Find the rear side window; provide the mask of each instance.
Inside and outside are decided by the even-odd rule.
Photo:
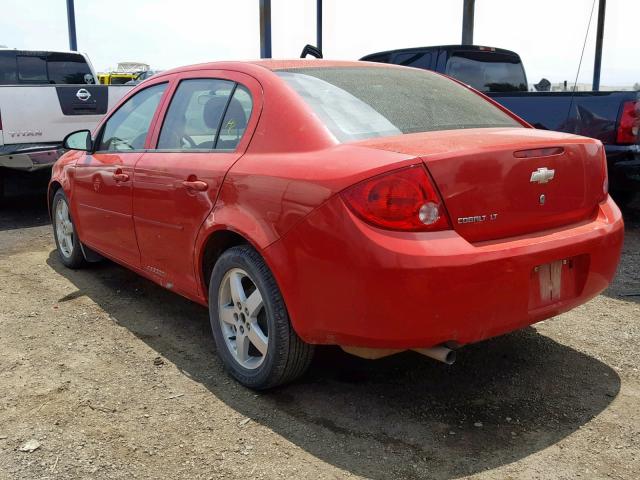
[[[250,94],[246,88],[231,81],[218,79],[188,79],[181,82],[172,99],[161,130],[157,148],[163,150],[226,150],[235,149],[246,129],[252,106]]]
[[[234,86],[234,82],[217,79],[190,79],[181,81],[172,99],[162,127],[158,144],[158,149],[183,150],[205,149],[210,150],[214,148],[218,129]]]
[[[107,121],[102,131],[101,139],[97,151],[126,151],[143,149],[150,124],[167,85],[165,82],[142,90],[126,101]]]
[[[301,96],[319,118],[341,143],[371,138],[428,131],[496,127],[523,127],[520,123],[475,93],[451,80],[429,71],[382,67],[337,67],[333,68],[306,68],[281,70],[276,73]]]
[[[47,58],[48,77],[49,83],[58,84],[90,84],[95,83],[93,75],[85,59],[82,55],[77,54],[55,53],[50,53]]]
[[[29,83],[48,83],[46,60],[42,57],[36,56],[28,56],[18,55],[17,58],[18,78],[20,82]]]

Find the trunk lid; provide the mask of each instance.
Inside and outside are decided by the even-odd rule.
[[[429,132],[369,140],[359,143],[364,146],[414,155],[423,160],[441,194],[454,229],[468,241],[478,242],[526,234],[586,220],[594,214],[597,205],[603,198],[604,153],[600,141],[562,133],[520,128],[487,128],[449,131]]]

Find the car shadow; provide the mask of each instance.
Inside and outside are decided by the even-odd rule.
[[[602,293],[606,296],[628,302],[640,303],[640,195],[638,195],[636,202],[622,208],[625,225],[625,235],[621,260],[615,277],[610,286]]]
[[[376,479],[401,478],[453,478],[483,471],[516,461],[558,442],[588,422],[606,408],[620,392],[620,378],[609,366],[589,356],[554,341],[530,328],[461,349],[456,365],[447,366],[416,354],[406,353],[375,361],[360,360],[331,347],[320,348],[308,373],[294,384],[257,394],[229,380],[215,354],[206,309],[175,295],[121,267],[106,261],[84,270],[64,269],[53,250],[47,261],[48,265],[75,285],[78,290],[58,300],[63,301],[85,295],[95,302],[116,321],[233,409],[270,429],[321,460],[358,475]]]
[[[0,209],[0,231],[4,231],[45,225],[49,223],[46,196],[48,181],[51,175],[49,169],[32,172],[23,172],[0,169]]]
[[[21,195],[10,197],[0,200],[0,231],[3,231],[42,226],[50,223],[46,199],[46,195]]]

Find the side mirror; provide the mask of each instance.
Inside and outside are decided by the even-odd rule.
[[[71,133],[66,136],[63,141],[63,146],[65,149],[85,151],[92,151],[93,143],[91,137],[91,132],[88,130],[80,130]]]

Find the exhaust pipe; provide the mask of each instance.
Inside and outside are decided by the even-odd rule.
[[[426,348],[412,349],[416,352],[434,359],[452,366],[456,359],[456,352],[444,346],[434,346],[436,347]]]

